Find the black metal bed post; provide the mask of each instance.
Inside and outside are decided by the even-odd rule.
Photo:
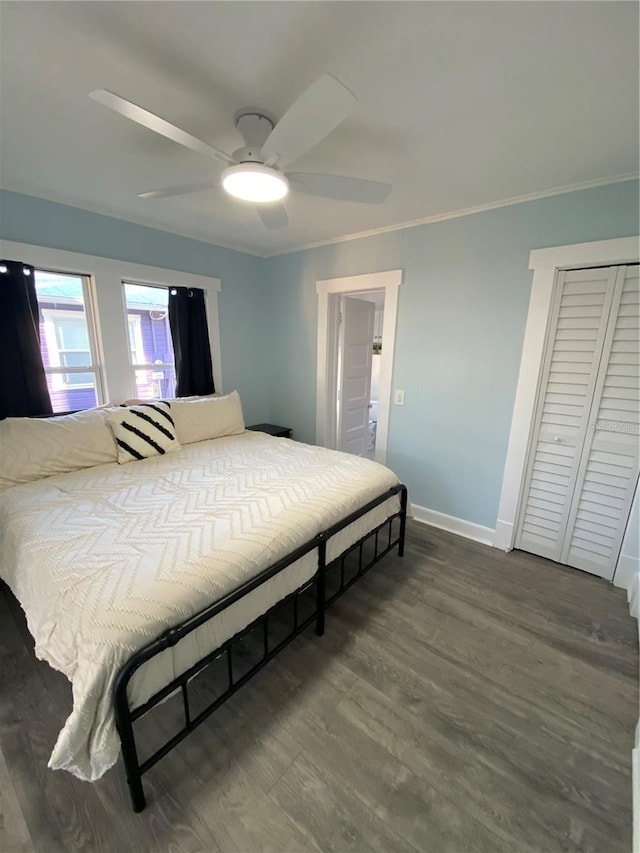
[[[326,571],[326,551],[327,537],[326,533],[321,533],[318,537],[318,570],[316,582],[316,634],[320,637],[324,635],[325,627]]]
[[[129,680],[129,675],[125,670],[116,681],[115,690],[115,710],[116,724],[121,743],[123,760],[125,767],[125,773],[134,812],[138,813],[144,810],[146,803],[142,782],[142,776],[136,748],[132,722],[127,693],[127,688]]]
[[[406,528],[407,504],[407,488],[403,484],[400,488],[401,507],[400,518],[400,528],[398,550],[398,557],[404,557],[404,551]]]

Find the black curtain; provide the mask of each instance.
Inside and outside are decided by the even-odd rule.
[[[204,290],[177,287],[170,289],[168,306],[170,327],[173,343],[176,372],[176,397],[197,395],[206,395],[214,392],[214,385],[208,328],[206,316]]]
[[[53,414],[40,348],[39,313],[35,284],[35,275],[33,267],[18,261],[2,260],[0,264],[0,418],[12,416],[27,416]]]

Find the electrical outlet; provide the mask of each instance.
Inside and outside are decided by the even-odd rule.
[[[402,390],[396,389],[394,393],[394,404],[400,406],[404,405],[405,400],[404,399],[405,392]]]

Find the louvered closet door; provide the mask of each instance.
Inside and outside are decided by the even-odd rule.
[[[559,272],[548,338],[551,343],[547,349],[541,377],[541,383],[516,538],[516,547],[557,561],[561,560],[572,501],[596,383],[614,291],[617,270],[609,268]]]
[[[638,478],[640,407],[639,337],[640,333],[639,279],[638,266],[619,268],[596,388],[568,524],[568,533],[560,562],[612,579]]]

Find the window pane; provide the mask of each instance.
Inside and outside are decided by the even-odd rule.
[[[87,325],[84,316],[76,317],[65,315],[60,312],[51,311],[47,309],[43,309],[43,314],[52,320],[56,333],[57,345],[60,350],[71,351],[81,351],[86,352],[87,359],[85,364],[90,364],[89,342]]]
[[[40,314],[40,346],[50,394],[54,411],[73,411],[98,405],[96,376],[95,372],[69,373],[51,372],[51,368],[72,367],[92,367],[96,359],[92,356],[82,277],[35,270],[35,282]]]
[[[168,288],[129,284],[124,284],[127,315],[129,340],[132,365],[174,365],[173,347],[168,317]],[[157,377],[143,383],[137,379],[138,384],[148,385],[152,381],[160,381]],[[160,366],[154,373],[162,373]]]
[[[46,378],[52,405],[54,412],[64,412],[91,408],[98,405],[97,393],[95,386],[95,378],[93,374],[48,374]],[[78,376],[83,376],[82,388],[78,389],[71,387],[64,380],[67,375],[74,379]]]
[[[64,366],[73,367],[81,367],[90,365],[90,354],[88,351],[84,352],[80,351],[67,351],[62,354],[63,358],[62,359]]]
[[[155,369],[135,369],[136,397],[143,399],[163,399],[175,397],[175,371],[172,365],[168,365],[162,366],[158,365]]]

